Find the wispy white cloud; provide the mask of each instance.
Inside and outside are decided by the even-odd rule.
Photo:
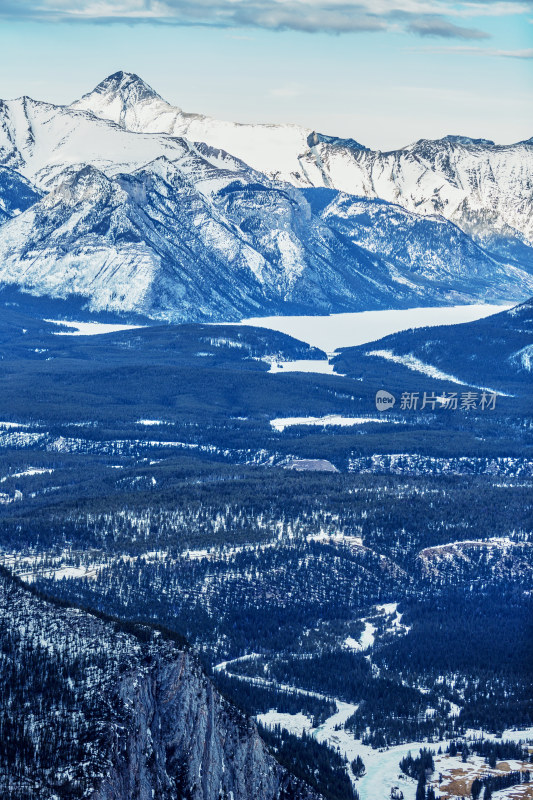
[[[499,16],[525,13],[533,7],[533,0],[262,0],[0,0],[0,19],[28,19],[46,21],[73,21],[151,23],[182,25],[202,25],[220,27],[254,27],[272,30],[287,30],[337,33],[395,31],[399,30],[418,35],[462,40],[487,38],[488,34],[478,28],[456,24],[453,19],[472,17]]]
[[[424,37],[428,36],[445,38],[450,39],[460,39],[477,40],[490,38],[489,34],[481,30],[459,26],[437,15],[429,17],[423,17],[409,22],[408,29],[412,32]]]
[[[510,50],[493,48],[489,48],[466,46],[434,46],[436,47],[417,48],[419,51],[433,53],[449,53],[462,54],[483,57],[491,57],[533,60],[533,48]]]

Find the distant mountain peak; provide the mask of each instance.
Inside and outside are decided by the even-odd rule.
[[[103,80],[90,92],[84,95],[80,100],[73,104],[74,107],[83,107],[88,105],[88,101],[94,101],[97,97],[99,102],[108,105],[118,101],[124,110],[144,101],[162,101],[161,96],[141,78],[135,73],[126,72],[121,70],[114,73]]]
[[[322,143],[337,146],[346,147],[355,150],[367,150],[369,149],[352,138],[345,138],[330,136],[314,131],[308,135],[307,140],[308,147],[313,147]]]
[[[402,151],[406,152],[423,149],[437,150],[445,146],[451,149],[462,147],[466,149],[479,148],[492,148],[496,147],[495,142],[488,139],[478,138],[474,138],[462,135],[449,134],[437,139],[420,139],[402,148]]]
[[[443,137],[443,141],[449,142],[452,144],[459,144],[467,146],[475,145],[486,146],[494,146],[495,142],[491,140],[482,138],[474,138],[462,135],[449,134]]]

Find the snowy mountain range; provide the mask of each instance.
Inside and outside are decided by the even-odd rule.
[[[212,164],[195,150],[171,162],[163,157],[130,174],[122,173],[111,179],[90,165],[72,174],[34,206],[5,225],[0,240],[0,274],[3,280],[55,298],[76,294],[90,299],[91,310],[113,309],[163,319],[223,319],[278,309],[282,302],[296,311],[341,308],[347,310],[356,302],[363,306],[379,306],[389,294],[390,302],[407,301],[408,293],[400,283],[394,288],[394,278],[386,264],[339,237],[311,213],[297,191],[283,191],[268,183],[251,183],[249,173],[217,170],[212,185],[222,187],[207,196],[200,190],[205,183],[200,171],[211,172]],[[196,185],[181,168],[192,160],[196,161]]]
[[[328,187],[353,195],[387,200],[419,214],[439,214],[456,223],[483,242],[492,241],[495,232],[533,244],[533,223],[531,181],[533,169],[533,139],[515,144],[500,146],[491,141],[460,136],[447,136],[437,141],[423,140],[391,152],[383,152],[370,149],[353,140],[324,135],[308,129],[289,125],[245,125],[215,120],[199,114],[190,114],[170,105],[136,75],[119,72],[101,82],[94,90],[71,106],[113,121],[127,129],[139,132],[165,133],[204,142],[232,153],[269,176],[301,186]]]
[[[0,102],[0,284],[49,298],[78,298],[88,309],[177,321],[234,319],[268,313],[320,313],[470,302],[522,300],[533,294],[533,238],[530,183],[533,170],[532,142],[500,149],[491,143],[450,137],[388,154],[371,151],[351,139],[340,139],[289,125],[238,125],[186,113],[169,105],[137,76],[121,72],[109,77],[72,106],[57,106],[25,98]]]

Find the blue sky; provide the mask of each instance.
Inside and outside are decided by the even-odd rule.
[[[384,149],[399,147],[419,138],[433,138],[452,133],[489,138],[501,143],[533,137],[533,1],[471,0],[459,3],[446,0],[193,0],[0,0],[0,96],[6,98],[24,95],[66,104],[94,87],[105,76],[120,69],[138,73],[167,100],[187,110],[240,121],[294,122],[331,134],[350,136],[369,146]]]

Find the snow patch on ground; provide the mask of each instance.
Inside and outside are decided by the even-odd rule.
[[[329,361],[323,360],[294,360],[296,361],[278,362],[270,362],[270,373],[300,372],[333,375],[340,375],[339,373],[335,373],[333,365]]]
[[[397,355],[389,350],[372,350],[365,355],[370,356],[379,357],[407,367],[409,369],[426,375],[435,379],[451,382],[464,386],[469,385],[452,375],[444,372],[432,365],[423,362],[411,354],[407,355]]]
[[[372,423],[379,423],[400,424],[401,420],[392,420],[382,417],[378,418],[362,417],[345,417],[338,415],[328,415],[321,417],[299,417],[277,418],[270,421],[271,426],[281,433],[286,427],[302,425],[323,426],[339,426],[344,427]]]
[[[365,651],[373,647],[375,640],[376,627],[370,621],[365,621],[365,627],[358,641],[350,637],[346,638],[344,643],[349,649],[360,652]]]
[[[309,732],[312,728],[312,722],[307,716],[300,712],[296,714],[282,713],[273,709],[266,713],[257,715],[256,719],[264,728],[273,729],[278,725],[283,729],[296,736],[301,736],[305,732]]]
[[[5,476],[0,479],[0,484],[10,479],[15,478],[38,475],[47,474],[52,474],[54,471],[54,469],[48,468],[42,468],[28,467],[25,471]]]

